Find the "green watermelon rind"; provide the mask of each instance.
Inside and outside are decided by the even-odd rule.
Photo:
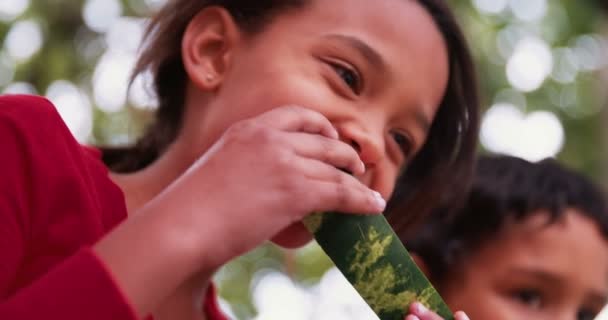
[[[452,313],[439,294],[414,262],[410,255],[386,220],[383,215],[351,215],[336,213],[318,213],[305,218],[304,223],[311,232],[323,250],[381,320],[402,320],[411,303],[418,301],[447,320],[453,320]]]

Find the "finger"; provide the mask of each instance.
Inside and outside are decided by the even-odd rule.
[[[383,212],[386,206],[386,202],[379,193],[365,188],[348,188],[340,184],[319,182],[317,188],[320,195],[316,201],[314,212],[340,212],[356,214],[378,214]]]
[[[289,140],[298,156],[319,160],[336,168],[347,170],[352,174],[359,175],[365,173],[365,165],[361,160],[356,150],[351,146],[339,140],[303,133],[293,133],[285,138]]]
[[[257,119],[274,128],[285,131],[298,132],[305,132],[315,134],[319,134],[332,139],[338,139],[339,135],[337,131],[328,119],[320,113],[307,108],[296,106],[286,106],[271,110],[257,117]]]
[[[381,194],[371,189],[351,175],[319,160],[295,157],[289,161],[290,170],[297,172],[306,180],[291,184],[285,185],[285,188],[294,189],[293,192],[298,195],[298,204],[303,205],[305,209],[294,211],[305,215],[311,212],[335,211],[359,214],[371,214],[383,212],[386,206],[386,201],[382,198]],[[299,221],[303,216],[294,217]]]
[[[299,172],[308,180],[307,183],[299,183],[291,188],[298,188],[295,191],[303,202],[307,204],[307,210],[311,210],[315,212],[326,211],[334,211],[364,214],[379,213],[385,210],[386,202],[379,193],[371,189],[362,183],[353,176],[325,163],[318,160],[302,158],[299,158],[290,164],[291,168],[297,172]],[[297,217],[300,219],[304,217]]]
[[[455,318],[455,320],[470,320],[470,319],[464,312],[460,311],[459,311],[454,314]]]
[[[411,304],[409,310],[411,314],[416,316],[421,320],[443,320],[443,318],[439,316],[435,313],[431,311],[422,304],[418,302],[414,302],[416,303]]]

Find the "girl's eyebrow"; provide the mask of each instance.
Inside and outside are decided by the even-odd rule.
[[[358,52],[362,56],[366,59],[368,63],[376,68],[380,72],[386,72],[388,69],[387,64],[385,60],[382,55],[366,43],[360,39],[356,37],[347,35],[339,34],[330,34],[323,37],[333,41],[341,42],[347,46],[352,48]]]

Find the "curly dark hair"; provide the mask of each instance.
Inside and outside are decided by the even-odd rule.
[[[608,239],[608,209],[603,192],[586,177],[559,164],[556,160],[548,159],[535,163],[508,156],[482,156],[478,160],[471,190],[462,208],[453,212],[447,206],[434,211],[416,233],[399,234],[407,248],[420,256],[425,262],[431,277],[440,287],[449,277],[449,270],[460,266],[466,256],[472,254],[510,222],[521,222],[542,210],[549,215],[548,225],[559,220],[565,213],[565,209],[574,208],[583,215],[594,221],[604,237]]]

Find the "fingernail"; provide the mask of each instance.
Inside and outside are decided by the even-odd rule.
[[[464,312],[460,311],[458,312],[456,312],[455,317],[459,320],[470,320],[470,319]]]
[[[360,160],[360,165],[362,174],[363,172],[364,174],[366,170],[366,166],[364,162]]]
[[[424,305],[420,303],[416,303],[415,306],[416,313],[419,315],[423,315],[427,313],[428,311],[428,310]]]
[[[374,201],[379,211],[383,211],[386,207],[386,199],[385,201],[381,194],[375,191],[373,191],[373,193]]]

